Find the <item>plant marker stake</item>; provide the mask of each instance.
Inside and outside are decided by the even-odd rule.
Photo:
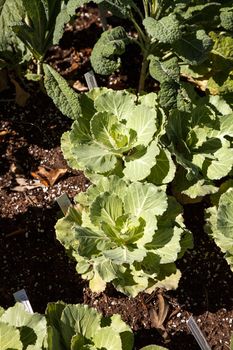
[[[31,306],[30,302],[26,293],[25,289],[22,289],[18,291],[13,294],[14,298],[17,301],[15,302],[19,302],[22,303],[26,311],[27,311],[32,314],[33,314],[33,310]]]
[[[69,208],[72,204],[66,193],[63,194],[56,199],[57,203],[65,216]]]
[[[94,73],[92,70],[84,74],[84,76],[86,80],[88,87],[89,90],[94,89],[92,88],[98,87],[95,77]]]
[[[192,334],[196,340],[198,344],[202,350],[211,350],[211,349],[199,327],[196,322],[192,316],[190,316],[190,317],[187,321],[188,328],[189,328]]]

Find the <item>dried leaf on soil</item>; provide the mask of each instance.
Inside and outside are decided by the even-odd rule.
[[[67,169],[65,168],[55,169],[51,169],[47,167],[39,166],[37,171],[33,172],[31,172],[31,174],[34,178],[39,180],[42,184],[48,187],[53,186],[57,180],[63,176],[67,171]]]

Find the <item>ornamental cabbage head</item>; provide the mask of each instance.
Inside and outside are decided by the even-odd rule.
[[[61,145],[64,156],[71,167],[85,172],[85,175],[93,181],[93,174],[104,175],[116,174],[131,181],[140,181],[150,177],[150,182],[160,185],[171,181],[174,175],[175,169],[170,153],[164,148],[160,142],[160,138],[164,131],[165,115],[158,105],[157,100],[157,95],[153,93],[139,97],[126,91],[117,91],[97,88],[84,95],[80,96],[79,100],[81,108],[81,112],[77,117],[70,131],[63,134]]]
[[[83,278],[90,281],[90,288],[94,291],[99,292],[104,290],[107,282],[112,282],[116,289],[128,295],[135,296],[141,291],[156,287],[159,283],[168,289],[177,287],[179,277],[179,273],[176,269],[174,262],[182,255],[186,249],[192,246],[191,234],[186,230],[182,221],[181,208],[173,198],[168,198],[163,188],[154,185],[150,183],[142,183],[138,182],[130,183],[116,176],[111,176],[107,178],[101,178],[96,185],[91,185],[87,191],[78,195],[76,199],[79,209],[71,208],[65,218],[60,219],[56,225],[56,233],[59,240],[77,261],[77,272],[81,274]]]

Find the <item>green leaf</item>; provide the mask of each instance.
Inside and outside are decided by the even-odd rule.
[[[75,15],[75,12],[78,7],[82,6],[88,2],[87,0],[71,0],[67,1],[62,1],[62,5],[60,11],[56,17],[55,25],[53,35],[53,45],[54,45],[58,44],[64,32],[64,28],[66,23],[68,23],[71,18],[71,17]],[[95,2],[97,3],[101,1],[96,0]]]
[[[219,203],[218,216],[217,223],[217,227],[226,237],[231,238],[233,239],[232,229],[233,227],[233,190],[229,189],[226,193],[221,196]]]
[[[78,239],[79,243],[78,250],[79,254],[85,256],[89,257],[98,253],[98,252],[108,248],[111,242],[108,236],[101,232],[94,232],[91,230],[87,228],[83,227],[76,227],[75,230],[76,238]]]
[[[179,82],[180,76],[180,71],[177,57],[174,57],[164,61],[160,61],[158,58],[151,55],[152,56],[149,56],[150,61],[149,70],[151,76],[155,79],[161,83],[165,82],[166,81],[172,81]]]
[[[233,189],[229,188],[226,192],[222,194],[220,198],[218,207],[211,207],[206,210],[206,221],[205,230],[214,240],[221,250],[225,255],[224,256],[232,271],[233,271],[233,237],[232,233],[233,201]]]
[[[77,163],[80,164],[81,169],[86,168],[91,171],[99,173],[105,173],[114,169],[117,164],[117,157],[115,156],[114,151],[105,148],[101,145],[95,142],[88,144],[75,144],[73,147],[73,151],[76,155]]]
[[[117,277],[119,270],[120,272],[121,267],[118,266],[110,260],[104,256],[103,256],[96,258],[94,266],[95,274],[98,273],[99,276],[106,282],[110,282]]]
[[[63,114],[74,120],[83,115],[80,106],[77,93],[75,93],[73,89],[69,87],[69,86],[65,79],[50,66],[46,64],[43,65],[45,75],[44,82],[45,87],[48,95],[53,99],[53,101]]]
[[[110,225],[115,225],[116,223],[117,218],[123,214],[123,203],[121,199],[116,195],[107,193],[106,192],[101,194],[97,197],[96,198],[91,205],[90,210],[90,214],[92,223],[96,225],[100,224],[100,223],[104,222]]]
[[[182,168],[179,168],[177,172],[174,180],[172,186],[173,192],[177,198],[178,195],[179,200],[183,203],[189,203],[189,199],[189,198],[193,199],[196,199],[196,201],[201,201],[203,197],[204,196],[210,194],[215,193],[218,191],[218,187],[214,186],[213,182],[209,180],[203,179],[194,179],[191,181],[188,180],[186,175],[187,175],[186,171]],[[190,197],[187,199],[186,196]]]
[[[156,159],[155,157],[159,154],[160,150],[157,144],[157,142],[153,141],[145,150],[144,155],[141,151],[137,152],[136,152],[132,155],[125,158],[125,167],[123,171],[124,174],[126,178],[133,182],[134,181],[139,181],[145,179],[150,173],[152,168],[155,164],[156,163]]]
[[[88,142],[92,140],[92,137],[90,129],[90,125],[89,121],[84,118],[80,117],[77,121],[76,119],[72,126],[72,129],[69,135],[71,144],[76,142],[78,139],[80,144]]]
[[[118,26],[110,30],[103,32],[100,38],[95,45],[92,51],[91,58],[90,57],[91,63],[93,68],[97,74],[108,75],[112,73],[118,69],[121,65],[121,60],[118,56],[122,55],[125,51],[125,46],[129,43],[129,39],[123,27]]]
[[[66,249],[68,249],[75,244],[75,238],[73,230],[74,225],[81,225],[81,215],[79,211],[72,207],[70,207],[67,212],[66,216],[58,220],[55,226],[56,234],[58,240],[64,245]]]
[[[150,17],[146,17],[143,21],[143,24],[147,32],[152,38],[152,39],[156,39],[161,42],[163,43],[167,43],[172,44],[181,38],[182,34],[181,30],[180,29],[180,24],[176,17],[177,16],[173,14],[169,14],[171,15],[163,17],[159,20],[156,20]]]
[[[109,327],[105,327],[100,329],[93,335],[93,341],[98,350],[99,349],[117,350],[121,350],[122,349],[121,340],[119,333]]]
[[[63,153],[63,155],[70,167],[74,169],[81,169],[81,165],[78,162],[76,155],[73,151],[73,144],[70,137],[71,136],[71,132],[68,131],[64,133],[63,134],[61,138],[61,149]],[[74,129],[76,129],[76,123],[74,126]],[[75,131],[74,132],[75,134]]]
[[[233,149],[231,148],[230,148],[223,147],[214,153],[215,159],[211,161],[206,160],[203,165],[203,169],[208,177],[209,179],[214,180],[220,179],[225,176],[231,171],[233,162]]]
[[[62,312],[66,305],[62,302],[57,302],[55,303],[48,303],[45,314],[46,314],[47,324],[48,324],[47,329],[48,336],[47,337],[48,346],[48,350],[53,350],[51,349],[57,348],[57,349],[65,347],[69,347],[69,344],[64,344],[64,340],[62,336],[62,326],[60,323],[60,319]]]
[[[47,28],[47,21],[45,9],[44,4],[41,0],[31,0],[33,1],[22,0],[24,6],[26,11],[26,20],[17,25],[17,24],[12,27],[16,34],[20,39],[29,49],[37,60],[43,57],[46,52],[47,48],[45,45],[46,32]]]
[[[102,113],[100,112],[94,115],[91,121],[91,129],[93,136],[97,142],[104,145],[110,149],[117,151],[120,153],[128,151],[131,147],[131,145],[135,143],[137,133],[132,130],[127,128],[122,124],[118,122],[117,117],[113,115],[109,115],[106,111]]]
[[[233,31],[233,10],[232,8],[228,8],[224,9],[223,7],[223,9],[220,13],[220,18],[222,27],[227,30],[229,31]]]
[[[122,343],[122,350],[132,350],[133,348],[134,339],[132,331],[130,327],[124,322],[122,320],[120,316],[121,315],[115,314],[110,318],[111,320],[111,328],[115,330],[116,331],[120,332],[121,341]]]
[[[91,121],[91,127],[92,133],[96,141],[102,143],[109,148],[114,148],[115,144],[114,146],[115,141],[112,136],[111,133],[111,129],[113,125],[117,123],[117,117],[113,115],[110,115],[106,112],[99,112],[94,115]]]
[[[137,143],[136,141],[135,146],[138,145],[142,145],[147,146],[152,140],[157,128],[156,129],[156,124],[157,114],[155,110],[142,105],[139,105],[135,107],[134,111],[128,118],[126,123],[127,127],[132,129],[136,131],[137,139]]]
[[[95,309],[91,308],[86,305],[71,305],[67,304],[62,313],[61,320],[66,326],[66,331],[72,333],[82,334],[85,338],[89,339],[95,336],[96,332],[100,329],[101,314],[98,313]]]
[[[95,108],[100,112],[106,111],[108,113],[118,117],[119,120],[127,120],[129,115],[131,115],[135,107],[136,97],[136,95],[131,94],[127,91],[123,90],[114,91],[109,89],[109,90],[102,94],[98,97],[95,100]]]
[[[192,65],[197,65],[201,63],[207,59],[209,53],[213,46],[213,43],[210,37],[206,34],[204,30],[201,29],[196,31],[196,33],[192,33],[184,35],[180,40],[175,42],[173,45],[174,48],[176,53],[185,62]]]
[[[20,332],[20,338],[22,342],[23,346],[29,350],[37,349],[41,349],[46,333],[46,322],[45,317],[37,313],[31,314],[26,311],[25,310],[23,305],[19,303],[12,307],[7,309],[0,319],[1,322],[4,322],[10,325],[18,328]]]
[[[104,256],[109,259],[115,264],[119,265],[127,263],[127,264],[131,264],[135,262],[136,261],[142,261],[146,254],[146,253],[145,249],[138,249],[130,250],[126,247],[118,247],[118,248],[107,250],[104,252]]]
[[[111,192],[112,194],[116,194],[119,198],[123,199],[127,188],[127,186],[126,182],[122,179],[115,175],[111,175],[107,177],[101,177],[101,179],[96,183],[98,184],[92,185],[90,186],[85,193],[83,192],[79,193],[75,198],[76,201],[82,205],[86,206],[90,206],[91,203],[95,200],[97,196],[103,192]]]
[[[61,0],[54,0],[50,1],[40,0],[34,0],[30,1],[26,0],[22,0],[24,7],[26,11],[26,18],[22,18],[23,22],[19,24],[14,25],[13,29],[21,40],[29,49],[37,60],[42,60],[52,42],[52,37],[54,29],[56,18],[61,8]]]
[[[80,334],[77,334],[73,336],[71,340],[71,348],[69,349],[74,350],[78,350],[83,348],[85,342],[85,338]]]
[[[152,167],[151,172],[147,179],[147,181],[148,181],[156,185],[159,185],[169,183],[173,180],[176,171],[176,167],[172,159],[170,152],[165,149],[161,149],[159,154],[156,157],[156,164]]]
[[[144,184],[138,183],[133,183],[129,186],[125,195],[124,202],[125,212],[136,216],[137,218],[142,217],[145,212],[149,211],[153,215],[162,215],[167,207],[167,199],[165,193],[160,189],[153,184],[145,183]]]
[[[170,110],[176,108],[177,104],[177,97],[179,86],[179,84],[174,81],[165,81],[160,84],[160,90],[158,95],[161,106],[167,110]]]
[[[8,349],[17,350],[21,350],[23,349],[23,345],[20,339],[20,334],[19,330],[15,327],[8,324],[0,321],[0,336],[1,350],[10,350]]]
[[[31,57],[28,53],[26,48],[21,41],[12,30],[12,25],[20,22],[23,17],[25,17],[25,9],[23,5],[22,0],[1,0],[0,3],[0,68],[11,66],[15,67],[15,65],[21,63],[25,60],[29,60]]]

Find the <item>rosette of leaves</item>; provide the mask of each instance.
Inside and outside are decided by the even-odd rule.
[[[0,4],[0,69],[6,67],[11,67],[15,68],[15,66],[24,62],[30,59],[30,56],[25,46],[12,30],[12,25],[20,21],[25,15],[25,10],[23,6],[22,0],[3,0]]]
[[[164,132],[165,115],[158,105],[156,100],[157,98],[156,94],[152,94],[141,96],[138,100],[136,96],[126,91],[119,91],[97,89],[79,97],[80,109],[70,131],[62,135],[61,145],[64,156],[72,168],[84,170],[87,177],[94,181],[94,174],[105,175],[116,174],[132,181],[140,181],[148,178],[149,181],[159,185],[168,183],[173,179],[175,171],[175,167],[170,154],[163,146],[160,142],[160,137]],[[58,94],[55,99],[59,99]]]
[[[131,328],[122,321],[120,315],[116,314],[110,317],[104,317],[93,308],[91,308],[86,305],[76,304],[78,305],[66,304],[59,302],[56,303],[49,303],[46,310],[46,315],[48,326],[48,337],[47,341],[48,345],[48,350],[59,349],[68,350],[72,349],[85,350],[99,350],[103,349],[114,350],[132,350],[133,346],[133,334]]]
[[[129,184],[124,180],[116,176],[110,176],[99,180],[96,185],[91,185],[85,193],[80,193],[76,199],[78,206],[71,208],[66,216],[58,221],[56,225],[56,234],[58,239],[65,247],[69,254],[73,256],[77,262],[77,272],[81,274],[83,278],[90,281],[90,288],[94,291],[99,292],[104,290],[107,282],[112,282],[116,289],[128,295],[135,296],[141,291],[152,289],[159,285],[169,289],[177,287],[180,274],[176,269],[175,262],[187,249],[192,247],[192,241],[191,234],[186,230],[182,221],[181,208],[173,198],[168,198],[163,188],[154,185],[150,183],[142,183],[136,182]]]
[[[168,147],[175,157],[176,161],[179,165],[179,169],[173,182],[173,187],[176,193],[180,193],[193,199],[216,192],[218,189],[214,184],[213,180],[218,180],[228,175],[232,169],[233,159],[233,146],[232,148],[233,134],[232,121],[233,115],[232,110],[226,102],[217,97],[211,99],[211,103],[207,104],[207,98],[189,112],[185,111],[174,110],[169,117],[166,132]]]
[[[57,31],[60,31],[59,22],[57,22],[57,18],[58,14],[62,12],[62,7],[65,1],[61,0],[55,0],[51,1],[47,0],[21,0],[25,15],[18,21],[12,24],[12,28],[16,35],[22,42],[30,51],[32,55],[37,61],[37,75],[29,75],[30,78],[35,79],[40,79],[40,75],[42,72],[42,68],[41,64],[48,49],[52,45],[53,41],[53,37]]]
[[[227,191],[220,196],[219,200],[215,206],[206,209],[206,222],[205,229],[208,234],[212,237],[217,245],[221,250],[224,254],[224,256],[232,271],[233,271],[233,233],[232,229],[233,215],[233,187],[230,187]]]
[[[45,341],[47,333],[47,327],[46,320],[44,316],[37,313],[30,314],[25,310],[23,305],[19,303],[16,303],[15,306],[11,307],[6,310],[0,308],[0,335],[1,350],[7,350],[11,349],[18,350],[37,350],[44,349],[43,345]]]

